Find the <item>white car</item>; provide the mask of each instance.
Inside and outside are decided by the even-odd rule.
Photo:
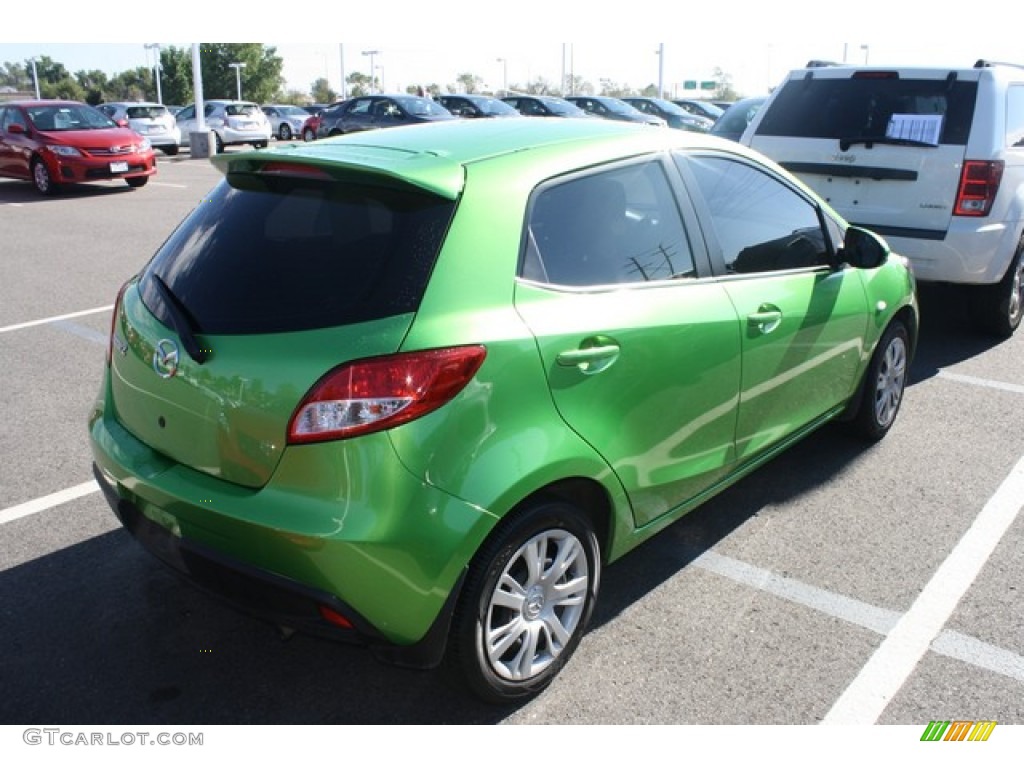
[[[271,122],[272,132],[280,141],[287,141],[302,135],[303,126],[306,120],[310,117],[310,113],[299,107],[291,105],[271,104],[262,106],[262,110]]]
[[[110,102],[99,105],[98,108],[117,123],[130,128],[148,140],[153,147],[161,150],[168,155],[177,155],[181,141],[180,132],[173,114],[164,105],[151,102]]]
[[[232,100],[206,100],[204,104],[204,116],[205,128],[214,132],[217,153],[223,151],[224,147],[231,145],[250,144],[256,148],[266,148],[272,136],[271,123],[258,105],[252,102]],[[191,104],[177,113],[176,120],[181,132],[181,146],[188,146],[190,133],[198,130],[198,124],[195,104]]]
[[[895,251],[909,258],[918,280],[964,285],[973,323],[978,329],[1005,338],[1014,333],[1024,314],[1024,66],[991,63],[981,60],[972,67],[904,67],[812,66],[791,72],[752,119],[739,141],[770,157],[803,180],[850,223],[881,233]]]

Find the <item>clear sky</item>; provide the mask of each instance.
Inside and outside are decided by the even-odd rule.
[[[32,55],[48,55],[71,71],[98,69],[113,73],[152,63],[153,52],[143,47],[148,41],[186,48],[195,32],[206,41],[259,42],[275,46],[284,61],[284,76],[289,87],[306,91],[316,78],[327,77],[333,90],[341,91],[343,49],[345,73],[370,71],[370,59],[363,51],[380,51],[373,58],[386,90],[403,90],[408,84],[454,84],[459,73],[469,72],[483,79],[488,88],[519,84],[541,77],[557,85],[565,68],[597,86],[602,78],[639,89],[660,79],[666,88],[682,94],[682,81],[710,79],[716,67],[726,72],[741,95],[763,94],[790,70],[813,58],[876,64],[968,66],[979,58],[1024,62],[1024,47],[1007,12],[990,5],[978,6],[978,20],[962,7],[954,15],[936,4],[925,14],[920,6],[895,0],[862,0],[846,4],[806,0],[779,0],[751,5],[630,0],[609,3],[529,0],[484,3],[443,0],[413,4],[405,0],[275,5],[269,13],[235,4],[230,14],[207,3],[176,2],[174,19],[147,24],[110,22],[91,5],[74,21],[75,9],[61,12],[61,23],[40,25],[31,4],[7,4],[0,29],[0,62],[22,62]],[[157,6],[138,7],[138,23]],[[329,36],[342,42],[320,42]]]

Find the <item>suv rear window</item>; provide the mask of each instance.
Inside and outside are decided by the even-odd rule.
[[[416,311],[455,207],[452,202],[422,192],[295,178],[234,175],[222,181],[202,204],[190,214],[158,251],[144,271],[140,286],[144,303],[166,325],[173,323],[151,276],[159,274],[189,315],[195,332],[213,334],[244,334],[300,331],[366,321]]]
[[[833,139],[884,137],[894,115],[900,116],[913,115],[942,116],[939,144],[967,145],[976,99],[977,83],[952,79],[900,79],[893,74],[889,76],[838,78],[811,78],[787,81],[765,114],[757,130],[757,135]]]

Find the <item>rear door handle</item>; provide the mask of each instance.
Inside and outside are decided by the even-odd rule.
[[[762,334],[768,334],[776,330],[781,324],[783,316],[781,311],[773,305],[768,304],[764,304],[759,307],[757,312],[748,315],[748,325],[755,328]]]
[[[557,355],[556,360],[559,365],[567,367],[576,367],[585,374],[593,374],[606,369],[614,363],[620,352],[620,347],[614,343],[605,343],[596,346],[584,347],[563,351]]]

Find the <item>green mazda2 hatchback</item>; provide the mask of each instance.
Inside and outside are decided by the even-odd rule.
[[[446,663],[484,700],[513,703],[541,692],[576,650],[596,601],[602,568],[824,423],[840,418],[871,441],[887,434],[900,406],[919,325],[913,278],[905,262],[872,233],[851,227],[794,177],[754,152],[710,136],[606,121],[515,119],[407,127],[215,157],[223,179],[116,296],[105,375],[89,424],[96,477],[123,526],[147,549],[198,585],[282,626],[359,643],[386,661],[420,668]]]

